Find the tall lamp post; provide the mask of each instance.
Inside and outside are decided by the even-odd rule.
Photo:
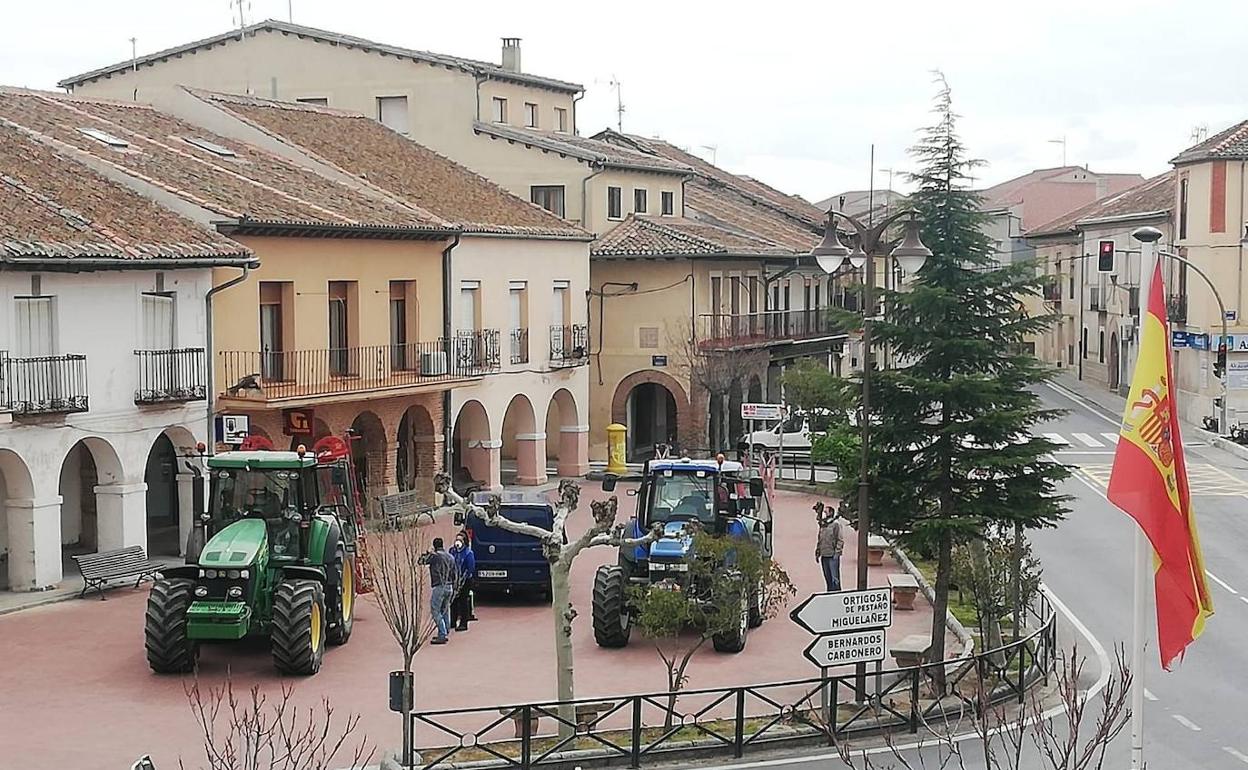
[[[932,252],[920,241],[917,212],[911,210],[901,211],[869,226],[850,215],[829,208],[823,240],[811,252],[820,268],[829,275],[838,271],[846,261],[854,268],[865,267],[862,312],[862,341],[861,412],[858,420],[861,433],[861,453],[858,492],[857,531],[857,590],[868,589],[867,551],[870,525],[869,494],[871,345],[871,315],[874,311],[875,259],[885,232],[891,224],[905,217],[903,240],[888,255],[878,254],[885,260],[891,258],[904,272],[913,274],[920,269]],[[839,240],[836,225],[836,217],[841,217],[853,226],[857,235],[857,244],[852,251]],[[856,691],[860,703],[866,700],[866,663],[856,665]]]

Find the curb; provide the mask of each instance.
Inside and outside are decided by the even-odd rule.
[[[49,605],[68,601],[79,598],[77,592],[63,595],[50,596],[14,607],[0,608],[0,616],[11,614]]]

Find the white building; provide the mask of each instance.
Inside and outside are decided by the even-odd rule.
[[[212,265],[240,265],[253,259],[247,248],[176,215],[3,123],[0,127],[0,590],[41,590],[62,581],[68,555],[138,544],[155,556],[179,554],[190,528],[196,443],[206,440],[205,303]]]

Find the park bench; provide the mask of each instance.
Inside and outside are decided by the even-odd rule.
[[[574,718],[578,733],[589,733],[599,716],[611,710],[617,704],[610,702],[592,702],[576,704],[574,710]],[[519,738],[523,736],[523,709],[504,707],[499,709],[499,713],[503,716],[513,720],[515,730],[514,737]],[[531,713],[530,722],[530,735],[536,735],[540,726],[540,719],[545,713],[535,708]],[[544,707],[546,712],[553,714],[558,710],[557,706]]]
[[[879,535],[869,535],[868,539],[867,556],[867,562],[869,566],[883,566],[884,556],[889,547],[888,541],[883,537]]]
[[[907,668],[921,665],[927,662],[932,646],[931,636],[927,634],[911,634],[890,646],[890,653],[899,668]]]
[[[118,549],[71,556],[80,569],[84,582],[80,598],[89,590],[93,588],[99,592],[101,600],[105,599],[103,590],[110,581],[135,578],[135,588],[145,579],[152,579],[165,565],[149,560],[142,546],[134,545]]]
[[[575,716],[578,732],[588,733],[600,715],[610,711],[616,704],[609,702],[578,703],[575,707]]]
[[[910,574],[889,574],[888,580],[891,591],[892,603],[897,610],[914,610],[914,603],[919,587],[918,581]]]

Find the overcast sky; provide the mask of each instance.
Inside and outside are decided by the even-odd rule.
[[[1069,162],[1108,172],[1160,173],[1202,125],[1212,132],[1248,117],[1245,40],[1246,0],[1159,2],[1149,0],[874,2],[693,2],[689,0],[543,3],[484,0],[293,0],[293,21],[407,47],[498,61],[500,36],[522,37],[523,67],[529,72],[583,83],[588,90],[578,110],[583,135],[617,123],[613,79],[622,84],[624,131],[668,139],[726,167],[812,199],[868,186],[868,146],[876,144],[876,187],[887,187],[890,167],[899,189],[916,129],[930,120],[931,70],[941,68],[951,83],[965,141],[973,154],[989,163],[980,173],[985,185],[1062,162],[1062,136]],[[140,55],[218,33],[233,26],[231,0],[0,0],[0,84],[52,89],[59,78],[128,58],[133,36]],[[288,19],[288,0],[249,0],[246,20]]]

